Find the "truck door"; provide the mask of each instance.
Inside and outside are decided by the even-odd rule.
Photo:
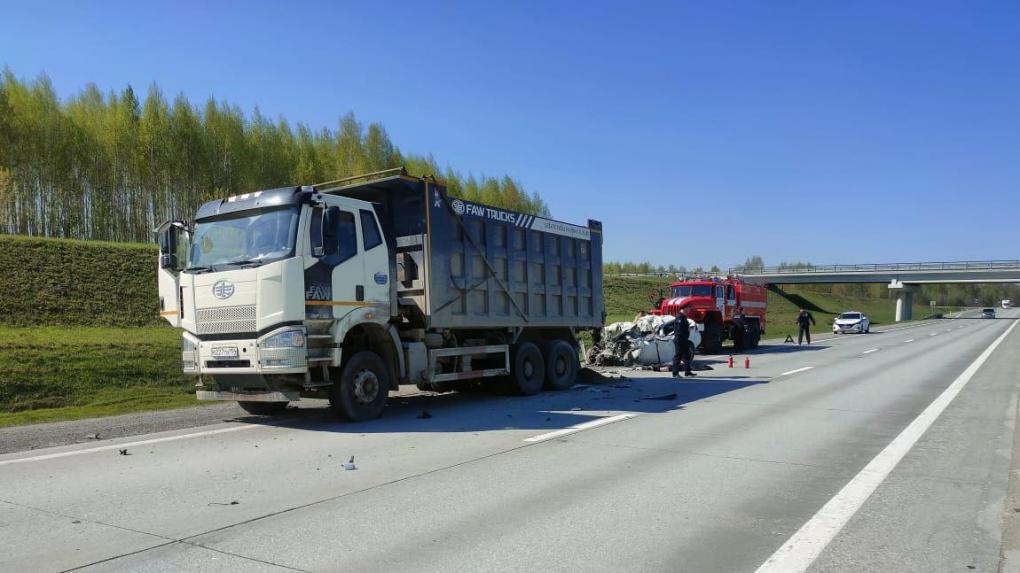
[[[181,319],[180,310],[180,273],[187,265],[187,261],[190,244],[191,232],[182,221],[172,221],[162,224],[156,231],[156,238],[159,246],[158,277],[159,310],[160,316],[164,318],[174,327],[180,327]]]
[[[361,243],[364,254],[363,259],[365,283],[364,300],[371,302],[389,302],[389,270],[389,253],[382,236],[374,210],[370,209],[359,209],[359,221],[361,233]]]
[[[722,285],[716,285],[715,290],[716,306],[722,316],[725,317],[725,312],[726,308],[725,304],[724,291]]]
[[[310,228],[312,253],[316,261],[305,270],[305,285],[306,315],[310,318],[340,318],[359,305],[359,301],[364,300],[365,278],[356,218],[356,210],[345,205],[319,205],[313,210]]]

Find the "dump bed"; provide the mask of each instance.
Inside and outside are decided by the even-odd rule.
[[[602,230],[600,222],[589,220],[585,227],[448,197],[445,188],[430,178],[419,178],[401,174],[321,190],[375,202],[394,256],[391,267],[393,295],[400,307],[419,310],[427,328],[436,329],[522,327],[562,327],[585,328],[600,327],[604,320],[602,273]]]

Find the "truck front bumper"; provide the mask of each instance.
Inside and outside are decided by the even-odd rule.
[[[296,391],[283,391],[245,392],[223,391],[197,390],[196,396],[198,400],[209,401],[235,401],[258,402],[290,402],[300,400],[300,393]]]
[[[286,347],[262,347],[259,343],[273,334],[257,339],[217,340],[201,340],[186,331],[183,335],[182,352],[182,368],[185,375],[254,375],[277,374],[302,374],[308,371],[306,346]]]

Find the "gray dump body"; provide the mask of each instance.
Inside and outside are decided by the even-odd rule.
[[[427,329],[473,329],[545,327],[600,328],[605,320],[602,275],[602,223],[590,220],[584,227],[447,197],[445,188],[429,178],[417,178],[402,174],[321,190],[375,202],[394,257],[391,267],[393,294],[402,309],[417,309]]]

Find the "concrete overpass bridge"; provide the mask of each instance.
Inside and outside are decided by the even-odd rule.
[[[996,283],[1020,283],[1020,260],[992,260],[985,261],[928,262],[848,265],[819,265],[766,267],[730,271],[746,280],[774,284],[827,284],[850,283],[884,283],[897,292],[896,307],[896,321],[907,320],[912,316],[913,295],[921,284]]]

